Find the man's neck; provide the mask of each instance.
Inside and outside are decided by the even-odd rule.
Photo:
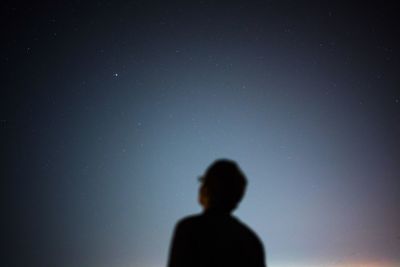
[[[210,207],[205,209],[204,208],[203,213],[207,214],[211,214],[226,215],[230,215],[231,213],[231,212],[224,209],[214,207]]]

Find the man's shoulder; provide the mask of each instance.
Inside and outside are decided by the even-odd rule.
[[[189,215],[185,217],[184,217],[177,222],[177,227],[180,228],[186,228],[191,227],[201,222],[203,217],[203,215],[201,214],[192,214],[194,215]]]
[[[242,234],[245,237],[251,241],[260,245],[262,245],[262,243],[258,235],[246,224],[239,219],[235,217],[234,218],[234,219],[239,227],[240,227]]]
[[[249,226],[245,223],[235,216],[232,216],[233,219],[238,226],[242,229],[250,234],[255,234]]]

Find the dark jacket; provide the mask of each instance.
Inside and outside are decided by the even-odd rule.
[[[182,219],[176,226],[170,250],[168,267],[260,267],[265,267],[265,259],[264,250],[261,242],[254,232],[230,214],[209,210],[202,214],[189,217]]]

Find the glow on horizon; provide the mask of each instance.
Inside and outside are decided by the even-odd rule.
[[[267,267],[400,267],[400,261],[394,262],[396,261],[374,260],[347,260],[349,261],[333,262],[326,262],[308,261],[298,262],[294,261],[290,262],[275,261],[267,262]],[[161,264],[143,264],[149,266],[158,267],[165,266],[165,262]],[[134,265],[123,266],[126,267],[133,267]]]
[[[367,261],[359,260],[357,261],[352,261],[336,263],[294,263],[296,262],[288,263],[273,262],[269,264],[268,263],[268,267],[396,267],[400,266],[400,262],[375,261]]]

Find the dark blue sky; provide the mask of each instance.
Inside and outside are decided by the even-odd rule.
[[[54,3],[39,5],[17,1],[3,5],[2,18],[4,37],[1,61],[3,71],[0,115],[2,143],[2,197],[5,208],[4,231],[8,266],[88,266],[92,267],[165,266],[173,226],[180,217],[201,211],[197,201],[197,179],[211,162],[220,157],[235,159],[249,178],[249,188],[244,200],[235,214],[254,229],[265,243],[269,265],[278,267],[323,266],[398,266],[400,262],[400,146],[399,33],[398,10],[391,4],[378,1],[336,3],[313,1],[244,1],[227,4],[205,1],[159,3],[146,1],[126,2],[111,1]]]

